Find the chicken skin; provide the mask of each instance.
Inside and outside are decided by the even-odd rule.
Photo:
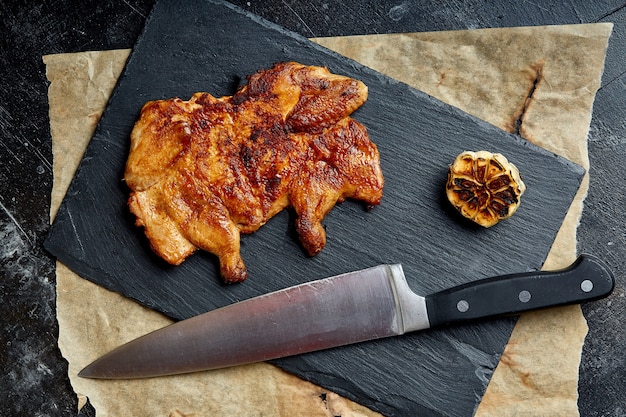
[[[326,234],[321,222],[335,204],[349,198],[360,200],[369,206],[380,204],[384,182],[376,146],[370,141],[366,128],[348,116],[367,100],[367,87],[360,81],[330,73],[327,68],[284,62],[248,77],[248,82],[232,96],[217,98],[207,93],[196,93],[187,101],[176,99],[152,101],[145,104],[131,134],[131,145],[124,178],[131,191],[128,204],[138,226],[142,226],[153,250],[169,263],[177,265],[199,248],[219,256],[221,278],[228,283],[246,280],[247,270],[240,254],[240,233],[253,233],[284,208],[292,206],[297,216],[296,229],[303,247],[312,256],[320,252],[326,243]]]

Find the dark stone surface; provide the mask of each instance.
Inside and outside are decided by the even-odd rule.
[[[57,326],[54,313],[54,262],[40,246],[48,229],[49,195],[52,183],[50,140],[47,109],[45,69],[41,59],[42,54],[132,47],[152,6],[152,1],[125,2],[117,1],[87,5],[81,2],[67,0],[26,6],[22,2],[0,1],[0,145],[0,266],[0,302],[3,320],[0,355],[2,404],[0,415],[75,415],[76,400],[66,377],[66,364],[56,348]],[[590,328],[582,356],[579,405],[582,416],[626,416],[626,399],[623,394],[626,377],[626,341],[623,328],[626,311],[624,292],[626,264],[623,257],[626,252],[625,186],[623,171],[626,154],[625,116],[626,80],[624,53],[626,26],[626,8],[622,1],[591,2],[575,1],[540,3],[506,1],[497,3],[472,1],[406,2],[315,1],[296,3],[272,0],[264,2],[234,2],[241,6],[305,36],[325,36],[346,34],[400,32],[532,25],[612,22],[616,25],[610,43],[602,86],[597,95],[589,138],[591,187],[579,230],[579,249],[605,258],[616,274],[617,288],[608,300],[582,306]]]

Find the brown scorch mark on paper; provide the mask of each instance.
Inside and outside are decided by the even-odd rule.
[[[514,121],[507,128],[507,130],[526,139],[530,139],[529,132],[525,128],[524,123],[527,117],[527,112],[534,102],[535,98],[535,93],[542,83],[544,78],[543,77],[545,62],[543,61],[539,61],[530,66],[528,71],[529,77],[529,84],[526,96],[525,96],[520,104],[518,113]]]
[[[518,344],[516,341],[509,341],[503,352],[500,360],[500,364],[507,367],[512,372],[517,375],[521,384],[526,387],[532,389],[535,385],[532,379],[532,373],[524,368],[517,358],[518,354],[515,352]]]

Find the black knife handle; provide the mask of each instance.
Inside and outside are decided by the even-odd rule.
[[[614,276],[605,264],[594,256],[583,254],[570,266],[559,271],[538,271],[505,275],[487,278],[445,290],[426,297],[426,307],[431,327],[444,325],[462,321],[520,313],[525,311],[569,304],[573,304],[600,299],[610,294],[614,287]]]

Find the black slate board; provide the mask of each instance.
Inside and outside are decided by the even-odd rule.
[[[196,0],[181,5],[174,0],[163,0],[156,5],[122,75],[47,238],[45,247],[80,275],[179,320],[239,300],[307,281],[382,263],[401,262],[413,290],[424,294],[489,275],[540,268],[585,171],[580,167],[404,85],[316,45],[296,35],[226,3]],[[134,226],[125,204],[128,192],[122,180],[132,126],[142,105],[149,100],[178,96],[185,99],[197,91],[207,91],[217,96],[231,94],[247,75],[285,59],[329,67],[331,71],[363,80],[369,86],[369,101],[353,116],[368,127],[372,140],[379,146],[386,183],[383,204],[370,211],[350,200],[334,208],[324,223],[328,233],[328,246],[315,259],[305,256],[294,233],[291,215],[287,210],[274,218],[256,234],[242,238],[242,254],[250,272],[250,280],[235,286],[223,286],[217,277],[217,262],[211,254],[197,253],[179,267],[170,267],[151,253],[143,233]],[[426,332],[277,360],[276,365],[391,417],[397,415],[457,416],[474,414],[516,320],[503,319],[456,328]],[[443,191],[447,166],[461,150],[481,148],[504,153],[518,166],[529,188],[515,217],[486,231],[461,220],[446,203]]]

